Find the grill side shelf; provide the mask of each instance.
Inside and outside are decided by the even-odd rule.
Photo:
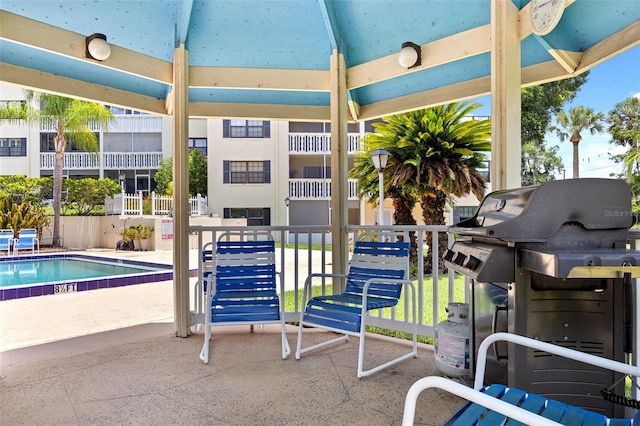
[[[640,251],[636,250],[614,249],[603,249],[572,251],[560,251],[548,252],[526,249],[519,249],[520,267],[546,275],[558,278],[622,278],[625,272],[630,272],[633,278],[640,278]]]

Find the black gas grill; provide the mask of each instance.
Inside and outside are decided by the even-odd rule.
[[[470,277],[470,301],[471,355],[473,359],[482,340],[492,332],[505,331],[538,339],[609,358],[623,361],[631,346],[633,280],[640,276],[640,251],[627,249],[628,230],[635,223],[631,210],[631,195],[628,185],[623,181],[608,179],[576,179],[549,182],[543,185],[493,192],[484,199],[473,217],[448,228],[458,239],[444,255],[447,266]],[[500,383],[518,387],[575,405],[589,407],[610,416],[619,414],[621,409],[602,399],[600,389],[612,386],[619,379],[616,375],[534,351],[503,344],[494,347],[488,361],[487,382]],[[622,382],[611,390],[622,393],[624,386]]]

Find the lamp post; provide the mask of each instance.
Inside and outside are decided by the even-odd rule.
[[[284,202],[286,207],[286,223],[288,229],[289,226],[289,209],[290,201],[291,201],[289,197],[284,198]],[[287,228],[285,235],[286,240],[285,245],[289,243],[289,231]]]
[[[119,182],[121,187],[121,191],[124,192],[125,192],[126,177],[125,173],[121,172],[120,174],[119,172]]]
[[[390,154],[387,150],[381,149],[375,149],[370,156],[373,162],[374,166],[378,171],[379,175],[379,225],[382,226],[384,225],[384,214],[383,210],[384,198],[384,179],[383,174],[386,167],[388,158]]]

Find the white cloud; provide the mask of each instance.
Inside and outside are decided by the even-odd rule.
[[[632,97],[639,98],[640,100],[640,92],[633,94]]]

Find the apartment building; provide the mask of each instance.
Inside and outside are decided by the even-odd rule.
[[[189,149],[198,149],[208,157],[208,195],[208,213],[223,218],[246,218],[249,225],[325,225],[331,222],[331,150],[330,123],[231,119],[191,119],[189,125]],[[100,153],[88,153],[69,147],[65,154],[64,176],[68,178],[92,177],[113,179],[121,183],[125,192],[147,194],[155,189],[154,176],[162,159],[172,157],[172,138],[171,119],[119,108],[110,107],[117,120],[107,129],[95,128],[100,144]],[[53,175],[54,163],[53,140],[55,130],[45,125],[33,126],[0,123],[0,175],[23,174],[34,177]],[[348,223],[353,224],[372,224],[378,221],[379,209],[357,199],[355,178],[348,181]],[[372,122],[350,124],[348,130],[348,166],[352,167],[354,155],[359,149],[362,136],[373,129]],[[461,200],[449,216],[449,223],[468,215],[479,202],[471,197]],[[0,84],[0,102],[25,102],[22,88]],[[387,199],[384,205],[384,224],[392,224],[392,202]]]

